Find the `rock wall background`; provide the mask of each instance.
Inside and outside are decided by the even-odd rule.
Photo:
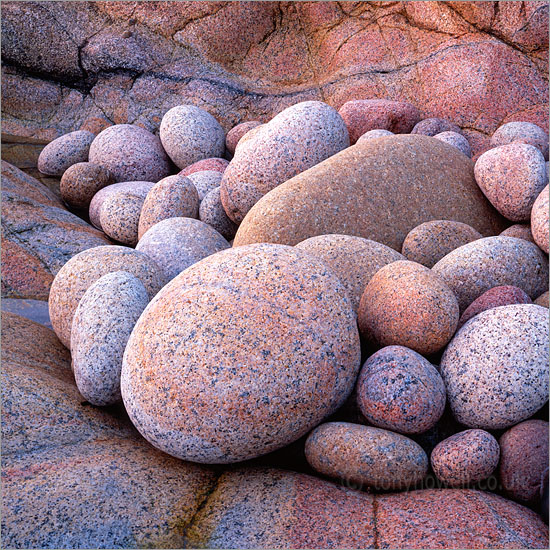
[[[487,138],[504,121],[527,120],[548,128],[548,1],[476,2],[463,1],[425,2],[2,2],[2,95],[3,139],[8,160],[29,169],[41,145],[66,132],[82,128],[98,131],[110,124],[136,123],[155,131],[164,112],[179,103],[192,103],[206,109],[219,119],[226,130],[243,120],[267,120],[289,105],[309,99],[321,99],[338,108],[348,99],[381,98],[410,101],[426,116],[446,117],[463,128],[476,154],[485,149]]]

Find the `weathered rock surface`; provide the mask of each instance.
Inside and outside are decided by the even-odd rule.
[[[455,148],[431,137],[419,135],[396,135],[365,142],[351,147],[300,174],[274,189],[253,206],[240,227],[235,238],[235,246],[257,242],[271,242],[293,245],[315,235],[335,233],[356,235],[376,241],[400,251],[407,232],[424,222],[436,219],[446,219],[466,223],[484,235],[499,233],[504,227],[500,217],[482,194],[473,178],[473,163]]]

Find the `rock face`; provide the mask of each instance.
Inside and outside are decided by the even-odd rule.
[[[331,107],[325,103],[317,101],[308,101],[299,103],[284,110],[267,123],[256,130],[254,136],[242,143],[235,152],[235,156],[223,174],[221,185],[221,197],[224,208],[229,217],[236,223],[240,223],[253,205],[267,193],[279,185],[300,173],[328,158],[350,145],[348,131],[341,116]]]
[[[94,133],[87,131],[81,130],[66,134],[49,143],[42,151],[38,159],[38,169],[44,174],[56,176],[62,176],[67,169],[74,164],[87,161],[90,146],[95,137]]]
[[[354,314],[343,286],[324,264],[300,251],[284,246],[263,244],[220,252],[192,266],[166,286],[144,311],[129,340],[124,359],[121,384],[124,403],[135,426],[153,445],[175,456],[202,463],[230,463],[261,455],[281,447],[299,438],[339,407],[351,392],[360,366],[360,345]],[[174,348],[174,341],[186,343]]]
[[[472,162],[453,147],[433,138],[419,135],[401,135],[382,138],[355,145],[291,179],[269,193],[252,208],[240,227],[235,238],[235,246],[259,242],[271,242],[293,245],[315,235],[339,233],[364,237],[399,250],[408,232],[423,222],[436,219],[454,220],[468,224],[484,235],[496,234],[504,229],[501,219],[482,194],[474,180]]]
[[[29,298],[47,300],[54,276],[70,258],[82,251],[94,247],[108,244],[108,239],[101,233],[82,220],[65,209],[59,199],[40,182],[11,165],[2,160],[2,297]]]
[[[509,427],[528,418],[541,408],[548,399],[548,309],[530,304],[519,304],[499,307],[482,312],[461,328],[447,347],[441,359],[440,370],[446,387],[449,404],[457,420],[468,427],[488,429],[501,429]]]

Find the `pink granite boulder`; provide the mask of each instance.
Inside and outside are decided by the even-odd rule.
[[[58,176],[62,176],[67,169],[74,164],[88,161],[90,146],[96,136],[92,133],[84,130],[78,130],[64,135],[52,141],[43,148],[39,156],[37,166],[40,172],[47,175]]]
[[[220,158],[208,158],[206,159],[200,160],[188,166],[179,172],[178,175],[183,176],[188,176],[196,172],[209,171],[215,171],[219,172],[223,174],[229,163],[226,159]]]
[[[509,122],[499,127],[492,135],[490,143],[492,147],[497,147],[515,142],[519,142],[529,144],[539,149],[546,160],[548,160],[549,148],[549,140],[548,133],[538,126],[530,122],[524,122],[518,121],[516,122]]]
[[[95,194],[101,189],[109,185],[114,184],[114,178],[108,170],[101,166],[88,162],[79,162],[69,167],[63,174],[60,184],[60,194],[65,203],[74,208],[79,209],[87,209]]]
[[[549,186],[547,185],[540,193],[534,202],[531,214],[531,233],[536,244],[548,255],[549,249]]]
[[[212,227],[226,239],[229,241],[233,239],[237,231],[238,227],[226,214],[221,201],[219,186],[207,192],[200,204],[199,215],[199,219]]]
[[[430,136],[434,136],[443,132],[455,132],[460,134],[462,133],[460,127],[449,121],[441,118],[433,117],[431,118],[424,119],[414,125],[414,127],[410,133],[413,134],[420,134]]]
[[[243,136],[248,132],[253,129],[261,125],[262,123],[258,121],[249,121],[238,124],[230,130],[227,134],[225,143],[227,151],[232,155],[234,154],[238,143]]]

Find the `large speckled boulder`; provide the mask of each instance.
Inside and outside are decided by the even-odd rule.
[[[63,266],[57,274],[52,284],[49,297],[49,311],[52,324],[55,332],[61,341],[66,347],[70,347],[71,329],[73,317],[80,300],[90,285],[104,275],[117,271],[126,271],[137,277],[145,287],[150,299],[164,286],[165,280],[164,274],[159,266],[147,255],[127,247],[110,245],[96,247],[82,252],[76,255]]]
[[[461,311],[465,310],[475,299],[488,290],[496,286],[512,285],[521,288],[533,299],[548,289],[548,260],[537,246],[523,239],[501,236],[482,238],[462,246],[450,253],[434,265],[433,270],[456,294]]]
[[[499,443],[491,434],[483,430],[471,429],[456,434],[440,442],[433,450],[431,456],[431,464],[435,474],[440,481],[451,487],[458,487],[479,482],[491,475],[499,463],[500,451]]]
[[[544,158],[542,154],[536,147],[524,143],[514,142],[512,143],[491,149],[480,156],[475,165],[475,178],[482,191],[494,207],[504,216],[511,221],[520,222],[529,220],[532,208],[535,201],[548,182],[548,175]]]
[[[172,108],[163,116],[160,127],[160,139],[164,148],[174,163],[182,170],[197,161],[213,157],[222,157],[225,149],[225,134],[219,122],[208,112],[193,105],[181,105]]]
[[[296,104],[282,111],[269,122],[255,130],[254,136],[239,146],[235,152],[235,156],[224,173],[221,185],[221,197],[224,208],[229,217],[236,223],[240,223],[253,205],[267,193],[284,182],[349,146],[348,131],[341,117],[335,109],[320,101],[307,101]]]
[[[534,204],[531,213],[531,231],[535,242],[542,250],[548,254],[549,250],[549,226],[549,187],[548,185],[541,191]]]
[[[44,174],[55,176],[62,176],[67,169],[74,164],[87,161],[89,152],[90,146],[96,136],[91,132],[83,130],[79,130],[64,135],[50,142],[41,152],[39,156],[37,165],[40,172]]]
[[[474,543],[481,548],[545,548],[548,543],[548,528],[534,511],[491,493],[464,489],[423,490],[377,495],[355,490],[304,474],[274,469],[247,469],[225,472],[219,480],[215,490],[195,517],[187,533],[187,546],[193,548],[371,548],[469,548]]]
[[[459,309],[455,295],[443,280],[426,267],[414,262],[406,261],[398,261],[385,266],[373,276],[362,295],[358,311],[358,322],[361,333],[370,343],[381,346],[398,345],[405,346],[423,354],[435,353],[446,345],[455,332],[459,318]]]
[[[101,406],[113,404],[121,399],[120,388],[120,376],[123,355],[126,344],[134,325],[149,301],[148,293],[139,279],[128,272],[118,271],[103,276],[90,286],[83,295],[73,317],[71,336],[71,355],[76,384],[83,397],[92,404]]]
[[[297,244],[296,247],[320,259],[338,276],[348,292],[354,311],[357,311],[362,294],[368,283],[377,271],[389,263],[405,259],[402,255],[390,248],[374,241],[354,236],[332,234],[334,235],[322,235],[310,238]]]
[[[192,266],[167,285],[145,310],[132,332],[124,357],[121,384],[123,400],[134,425],[155,446],[174,456],[202,463],[232,463],[261,455],[282,447],[299,438],[339,407],[351,392],[360,366],[360,345],[354,314],[343,286],[322,262],[290,247],[263,244],[220,252]]]
[[[514,142],[526,143],[538,148],[541,152],[546,160],[548,160],[549,142],[548,133],[535,124],[528,122],[514,121],[516,122],[509,122],[499,127],[492,135],[490,143],[492,147],[497,147]]]
[[[315,235],[339,233],[360,236],[382,243],[399,251],[408,232],[423,222],[440,219],[459,221],[470,225],[483,235],[496,234],[504,229],[503,221],[482,194],[473,177],[473,163],[455,148],[431,137],[419,135],[396,135],[356,144],[291,179],[270,192],[251,209],[237,232],[235,246],[259,242],[271,242],[293,245]]]
[[[481,234],[469,225],[460,222],[445,220],[432,220],[421,224],[410,231],[405,238],[402,247],[402,254],[408,259],[430,268],[434,266],[437,262],[453,250],[463,245],[478,239],[483,238]]]
[[[135,249],[145,254],[151,258],[159,265],[168,281],[172,279],[193,264],[206,257],[230,247],[229,243],[213,228],[201,221],[191,218],[177,217],[163,220],[152,226],[141,238]]]
[[[419,445],[405,436],[389,431],[368,426],[343,422],[331,422],[319,425],[308,437],[305,444],[305,455],[310,465],[317,471],[328,476],[341,479],[348,483],[362,488],[371,487],[379,490],[404,489],[419,482],[425,477],[428,467],[428,457]]]
[[[499,307],[482,312],[462,327],[447,347],[441,359],[440,369],[447,391],[447,397],[456,419],[468,427],[488,429],[501,429],[509,427],[528,418],[543,406],[548,398],[548,309],[527,303]]]
[[[114,184],[114,178],[108,170],[101,166],[88,162],[79,162],[69,167],[62,176],[60,184],[60,193],[63,200],[70,206],[74,208],[81,209],[87,208],[96,193],[101,189],[109,185]]]
[[[407,434],[423,433],[432,428],[442,416],[446,401],[446,390],[442,379],[435,367],[419,354],[412,350],[402,346],[388,346],[374,353],[363,365],[357,383],[357,402],[361,412],[369,423],[375,426]]]
[[[190,179],[177,175],[165,177],[155,184],[147,194],[142,206],[138,226],[138,238],[140,239],[150,227],[163,220],[174,217],[183,217],[198,218],[199,196],[197,190]]]
[[[97,135],[90,146],[89,157],[90,162],[104,166],[113,174],[116,182],[133,181],[141,180],[155,182],[170,174],[171,168],[171,163],[158,137],[141,127],[128,124],[118,124],[107,128]]]

